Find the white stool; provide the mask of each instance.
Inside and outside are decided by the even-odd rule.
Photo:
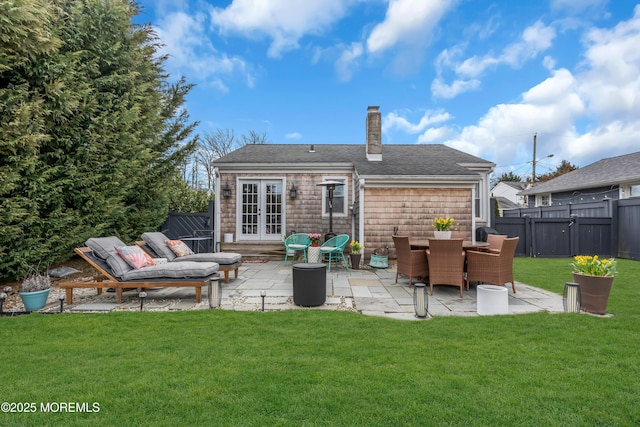
[[[506,287],[491,285],[477,285],[477,313],[480,315],[508,314],[508,291]]]

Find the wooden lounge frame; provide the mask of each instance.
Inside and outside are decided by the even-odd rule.
[[[102,289],[107,288],[114,288],[116,291],[116,299],[117,303],[122,303],[122,295],[124,289],[168,287],[195,287],[196,302],[201,302],[202,298],[202,287],[207,285],[213,280],[218,281],[218,273],[207,277],[187,278],[163,278],[122,281],[113,276],[109,267],[106,262],[96,257],[90,248],[86,247],[74,248],[74,252],[96,269],[102,275],[85,281],[71,282],[59,282],[60,289],[65,289],[66,295],[66,300],[68,304],[73,304],[73,289],[78,288],[96,288],[98,295],[102,294]]]
[[[234,270],[235,277],[237,280],[238,276],[239,269],[242,265],[242,260],[233,264],[218,264],[219,266],[218,271],[224,273],[224,280],[228,285],[230,278],[230,272]],[[148,254],[153,258],[161,258],[162,256],[158,254],[144,241],[136,241],[135,244],[144,250]]]

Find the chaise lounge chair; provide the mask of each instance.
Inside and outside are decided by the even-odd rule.
[[[216,262],[219,266],[219,271],[224,272],[225,279],[225,283],[229,283],[229,271],[235,271],[235,278],[238,278],[238,272],[239,268],[242,264],[242,255],[238,253],[217,252],[201,253],[193,253],[183,256],[178,256],[166,243],[170,240],[166,235],[161,232],[147,232],[142,234],[142,240],[135,243],[154,258],[166,258],[169,263],[176,262],[194,261],[199,262]]]
[[[196,302],[201,302],[202,296],[202,287],[218,279],[218,264],[211,262],[192,262],[170,263],[134,268],[119,254],[116,248],[128,247],[116,236],[100,238],[91,238],[86,243],[86,247],[75,248],[74,252],[91,265],[101,274],[99,277],[79,282],[59,282],[60,288],[66,290],[66,299],[68,304],[73,304],[73,288],[96,288],[99,296],[104,288],[114,288],[116,292],[116,301],[122,304],[122,295],[123,289],[161,287],[195,287]]]

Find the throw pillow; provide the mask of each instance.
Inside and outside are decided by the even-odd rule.
[[[177,257],[181,257],[194,254],[191,250],[185,243],[180,240],[167,240],[166,243],[169,248],[175,253]]]
[[[138,246],[119,246],[115,249],[121,257],[130,265],[135,269],[139,269],[146,266],[152,266],[156,265],[152,258]]]

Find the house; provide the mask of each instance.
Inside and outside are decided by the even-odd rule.
[[[520,192],[525,189],[525,182],[505,181],[500,181],[491,190],[491,197],[495,199],[501,216],[504,209],[505,210],[526,207],[525,201],[525,197],[518,194]]]
[[[382,145],[381,114],[378,107],[368,107],[366,119],[366,144],[321,144],[317,145],[279,144],[245,145],[215,161],[216,189],[215,214],[215,239],[220,242],[220,236],[233,234],[234,242],[282,241],[285,236],[294,232],[348,234],[365,245],[365,257],[378,247],[393,247],[392,236],[395,230],[425,239],[433,236],[433,218],[445,216],[454,217],[460,234],[469,240],[475,239],[475,228],[490,224],[488,177],[496,164],[443,145]],[[333,190],[332,209],[329,208],[329,189],[318,184],[331,180],[342,183]]]
[[[617,200],[640,196],[640,152],[603,159],[545,182],[539,183],[534,186],[519,193],[520,195],[528,197],[528,206],[533,207],[584,203],[609,199]]]

